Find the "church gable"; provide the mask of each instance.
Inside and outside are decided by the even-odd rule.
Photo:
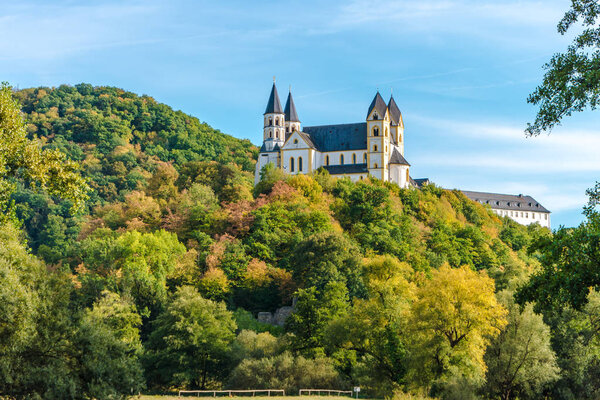
[[[284,150],[301,149],[315,149],[315,146],[310,138],[307,134],[303,132],[295,131],[288,137],[283,147]]]

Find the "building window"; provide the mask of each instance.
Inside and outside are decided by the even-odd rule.
[[[386,138],[389,134],[388,128],[386,127],[384,131],[384,135]]]
[[[298,144],[298,139],[294,139],[293,143],[296,144]]]
[[[406,173],[406,180],[408,183],[409,179],[409,171],[407,168]]]
[[[298,171],[301,172],[302,172],[303,168],[303,162],[302,157],[298,157]]]
[[[293,157],[290,157],[290,172],[294,172],[295,169],[295,165],[294,161],[295,161]]]
[[[367,155],[368,154],[364,153],[364,163],[367,163]]]
[[[273,118],[269,117],[269,126],[272,126],[272,119]]]
[[[292,131],[295,132],[296,131],[296,127],[295,124],[292,128]]]
[[[546,213],[545,215],[545,220],[549,219],[548,218],[548,216]]]
[[[378,146],[376,145],[374,145],[374,150],[372,151],[377,152],[378,150]]]
[[[329,156],[327,155],[325,159],[326,165],[329,166]]]
[[[376,162],[374,165],[375,170],[377,167],[378,169],[378,165]]]
[[[344,156],[342,153],[340,156],[340,165],[344,165]]]
[[[272,138],[272,133],[273,132],[269,131],[269,138]]]
[[[357,154],[353,153],[352,158],[352,163],[355,164],[356,164],[356,155]]]
[[[276,118],[275,121],[275,125],[277,125],[278,127],[279,123],[279,118]]]
[[[373,135],[375,136],[379,136],[379,131],[378,127],[374,127],[373,130]]]
[[[387,152],[387,144],[385,147],[385,152]]]
[[[373,114],[373,119],[376,120],[378,120],[378,114],[376,113]]]
[[[279,138],[277,129],[275,132],[275,138],[278,139]]]

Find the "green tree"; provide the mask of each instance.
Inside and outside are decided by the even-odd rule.
[[[86,311],[81,319],[74,343],[78,354],[77,374],[82,380],[84,393],[91,398],[127,398],[132,394],[137,393],[144,387],[143,370],[139,359],[142,349],[139,333],[141,318],[134,306],[123,300],[116,293],[104,292],[101,298],[94,304],[93,308]]]
[[[528,125],[526,131],[528,135],[538,135],[543,131],[549,131],[565,117],[589,107],[594,110],[598,107],[600,100],[600,76],[598,72],[600,68],[600,26],[598,18],[600,14],[600,4],[595,0],[571,0],[571,6],[558,25],[558,32],[564,36],[577,22],[581,22],[584,28],[582,32],[575,36],[573,42],[564,53],[555,54],[545,66],[546,72],[542,83],[528,98],[528,102],[540,106],[534,123]]]
[[[484,359],[488,368],[484,390],[489,396],[504,400],[517,398],[522,399],[536,399],[541,397],[543,389],[559,377],[555,356],[550,343],[550,328],[544,324],[542,316],[534,313],[532,305],[527,305],[523,310],[514,302],[512,293],[503,290],[498,296],[509,311],[507,318],[508,323],[504,330],[492,341],[486,352]]]
[[[295,334],[292,340],[292,345],[295,350],[303,351],[309,354],[323,347],[323,340],[326,328],[330,321],[342,314],[348,306],[348,295],[347,290],[344,284],[340,282],[329,282],[321,291],[315,287],[311,287],[306,289],[300,289],[297,293],[297,303],[294,311],[287,319],[285,325],[285,329]]]
[[[165,387],[173,386],[192,388],[204,388],[217,385],[220,379],[224,378],[228,361],[229,348],[235,337],[236,326],[231,312],[227,311],[224,303],[218,303],[202,298],[194,288],[187,286],[178,289],[173,299],[153,323],[153,330],[147,343],[146,370],[148,381],[155,385]]]
[[[64,154],[57,150],[43,150],[38,142],[28,139],[18,103],[13,98],[11,88],[4,82],[0,87],[0,219],[5,219],[10,205],[10,196],[14,191],[16,187],[13,179],[22,180],[33,187],[38,187],[53,195],[72,201],[75,209],[81,209],[86,199],[89,188],[85,182],[78,173],[78,166],[75,162],[68,160]]]
[[[555,231],[554,236],[540,236],[531,247],[531,251],[536,251],[539,255],[542,268],[531,276],[529,282],[518,290],[516,296],[520,303],[535,302],[538,310],[560,309],[567,304],[580,311],[586,303],[591,289],[600,290],[600,213],[597,208],[600,203],[600,182],[592,189],[588,190],[589,201],[583,212],[587,219],[575,228],[566,228],[562,227]]]

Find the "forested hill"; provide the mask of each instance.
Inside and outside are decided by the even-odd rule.
[[[247,172],[253,172],[258,149],[248,140],[241,140],[225,134],[191,116],[160,103],[147,95],[140,96],[119,88],[102,86],[98,87],[83,83],[74,86],[62,85],[57,88],[40,87],[20,90],[14,93],[26,115],[28,133],[33,137],[39,137],[50,147],[58,148],[72,159],[80,162],[85,176],[89,178],[93,189],[92,202],[99,200],[114,201],[125,193],[145,186],[145,181],[156,169],[157,161],[170,162],[178,169],[188,161],[218,161],[223,164],[235,164]]]
[[[594,398],[600,383],[582,377],[594,374],[600,362],[600,345],[580,342],[594,353],[582,357],[580,343],[570,339],[595,335],[595,324],[586,323],[588,310],[546,315],[546,322],[529,307],[516,306],[512,294],[541,266],[539,243],[551,242],[552,233],[538,225],[522,226],[465,197],[460,191],[448,191],[429,184],[419,191],[372,179],[357,182],[334,178],[322,169],[311,175],[286,175],[270,163],[254,188],[252,172],[257,149],[247,141],[235,139],[149,98],[113,88],[78,85],[23,90],[12,94],[7,87],[0,88],[0,166],[8,164],[10,175],[0,176],[0,189],[13,201],[0,225],[0,322],[0,381],[0,398],[119,398],[146,389],[164,391],[176,388],[281,388],[294,393],[302,387],[339,388],[363,387],[362,395],[380,398],[400,389],[446,399],[489,398]],[[57,148],[79,163],[90,188],[86,206],[75,214],[60,190],[49,192],[38,189],[48,174],[23,171],[48,171],[40,166],[46,156],[56,177],[75,183],[73,164],[63,172],[55,164],[62,156],[28,145],[25,135],[40,139],[44,148]],[[295,297],[295,310],[283,327],[260,324],[256,314],[291,305]],[[574,393],[573,397],[552,397],[553,393]],[[23,109],[27,133],[23,127],[18,107]]]

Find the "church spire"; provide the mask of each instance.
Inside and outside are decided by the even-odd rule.
[[[377,91],[376,95],[373,100],[370,106],[367,115],[368,119],[371,114],[371,113],[374,109],[377,111],[378,115],[379,118],[383,119],[385,115],[387,108],[387,106],[385,102],[378,91]]]
[[[290,89],[286,103],[285,108],[285,118],[286,122],[300,122],[297,113],[294,101],[291,92],[291,86]]]
[[[392,95],[388,104],[388,108],[392,125],[398,125],[400,122],[401,116],[401,112],[394,99]]]
[[[273,113],[283,114],[283,112],[280,101],[276,86],[274,80],[271,92],[266,109],[264,114],[268,114]]]

